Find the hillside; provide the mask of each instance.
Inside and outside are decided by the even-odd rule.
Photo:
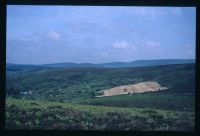
[[[119,130],[148,131],[194,131],[194,113],[190,112],[183,112],[160,110],[151,109],[135,108],[124,108],[100,106],[81,105],[79,104],[64,103],[41,101],[30,101],[22,99],[20,101],[19,99],[7,98],[6,101],[6,129],[47,129],[70,130]]]
[[[50,69],[18,74],[7,74],[6,85],[7,83],[6,94],[11,95],[33,99],[42,99],[54,101],[71,101],[77,99],[86,98],[90,98],[96,96],[98,91],[100,91],[114,87],[148,81],[155,81],[169,89],[162,92],[183,93],[194,93],[195,85],[195,79],[194,64],[182,64],[178,65],[167,65],[150,67],[130,68],[68,68]]]
[[[51,68],[68,68],[77,67],[81,67],[106,68],[118,68],[135,67],[153,66],[163,65],[180,64],[194,64],[195,62],[195,60],[193,59],[159,59],[155,60],[139,60],[128,62],[119,62],[101,63],[97,64],[91,63],[57,63],[38,65],[17,64],[7,63],[6,66],[7,71],[21,71],[25,70],[29,71],[36,70]]]
[[[195,63],[195,60],[193,59],[159,59],[155,60],[139,60],[128,62],[118,62],[102,63],[97,64],[89,63],[61,63],[47,64],[43,66],[54,67],[96,67],[113,68],[117,68],[132,67],[136,67],[153,66],[161,65],[178,64],[184,64]]]
[[[40,65],[32,65],[18,64],[6,63],[6,71],[35,71],[45,69],[53,69],[51,68],[46,66]]]
[[[6,82],[7,86],[6,90],[7,96],[11,96],[17,98],[23,98],[35,100],[43,100],[64,102],[83,103],[81,104],[101,105],[119,107],[143,107],[161,109],[169,110],[190,111],[194,111],[195,103],[195,64],[180,64],[178,65],[169,65],[149,67],[133,68],[65,68],[47,69],[43,70],[28,72],[21,73],[17,72],[8,72]],[[134,84],[146,81],[154,81],[158,83],[162,86],[169,88],[169,89],[156,92],[119,96],[114,96],[107,98],[94,98],[99,95],[98,91],[106,90],[111,88],[129,84]]]

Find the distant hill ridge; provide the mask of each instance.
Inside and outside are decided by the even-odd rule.
[[[96,67],[101,68],[99,67],[106,68],[117,68],[132,67],[136,67],[153,66],[163,65],[178,64],[184,64],[195,63],[195,59],[156,59],[154,60],[137,60],[129,62],[119,62],[101,63],[97,64],[91,63],[58,63],[46,64],[40,65],[24,64],[20,64],[6,63],[6,69],[9,70],[21,70],[25,69],[30,70],[36,69],[51,68],[62,68],[79,67]]]

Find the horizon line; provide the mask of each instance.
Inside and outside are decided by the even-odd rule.
[[[56,62],[48,63],[38,64],[34,64],[26,63],[28,64],[22,63],[18,63],[6,62],[6,64],[10,64],[23,65],[44,65],[59,64],[69,63],[78,64],[98,64],[113,63],[128,63],[136,61],[144,61],[159,60],[196,60],[196,58],[191,58],[189,59],[141,59],[130,61],[117,61],[105,62],[99,63],[85,62],[80,63],[76,62]]]

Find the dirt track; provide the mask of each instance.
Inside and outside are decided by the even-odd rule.
[[[103,94],[99,96],[95,96],[98,97],[103,97],[107,96],[122,95],[127,94],[140,93],[154,91],[158,91],[167,89],[169,88],[163,87],[158,83],[153,81],[149,81],[147,82],[143,82],[135,84],[130,85],[126,85],[120,86],[105,90],[98,92]]]

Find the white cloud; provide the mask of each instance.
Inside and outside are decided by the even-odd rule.
[[[154,56],[163,55],[163,48],[159,42],[150,40],[146,40],[148,41],[144,41],[144,43],[141,43],[140,50],[138,51],[142,52],[140,53],[146,56],[149,56],[146,58],[150,57],[148,58],[154,58]]]
[[[181,16],[183,15],[183,12],[181,8],[177,7],[178,8],[171,9],[171,13],[174,15]]]
[[[49,31],[48,34],[49,38],[56,40],[60,39],[61,35],[61,33],[54,31]]]
[[[138,8],[133,8],[135,9],[130,12],[129,13],[133,15],[140,16],[155,17],[155,16],[166,15],[167,14],[166,10],[163,9],[165,8],[162,8],[158,7],[160,8],[155,7],[157,8],[153,7],[136,7]]]
[[[23,39],[19,39],[18,37],[19,40],[27,42],[32,42],[36,43],[45,42],[49,40],[59,40],[61,38],[62,34],[58,32],[54,31],[48,31],[46,32],[38,32],[27,35],[25,35],[24,34]]]
[[[172,7],[174,8],[170,7],[138,7],[134,8],[134,10],[129,10],[128,13],[133,15],[136,16],[144,16],[149,18],[149,17],[151,18],[170,15],[176,16],[180,16],[184,15],[182,8],[178,7]]]
[[[152,48],[156,48],[160,47],[160,43],[159,42],[151,41],[147,41],[146,44],[146,46]]]
[[[126,42],[121,41],[123,42],[117,42],[112,44],[112,47],[116,49],[127,49],[131,46],[128,45],[130,44]]]
[[[156,14],[156,12],[154,8],[140,8],[138,9],[133,11],[133,14],[138,15],[143,15],[141,16],[147,15],[151,15],[149,14],[154,15]]]

